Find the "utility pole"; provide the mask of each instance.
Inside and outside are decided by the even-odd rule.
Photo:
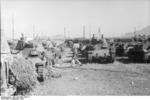
[[[0,25],[0,43],[1,41],[2,28],[1,23]],[[0,15],[1,13],[1,1],[0,3]],[[0,16],[0,23],[1,21],[1,14]]]
[[[136,27],[134,27],[134,35],[136,38]]]
[[[91,40],[91,25],[89,25],[89,37]]]
[[[70,31],[68,31],[68,39],[70,39]]]
[[[135,41],[137,37],[136,36],[136,27],[134,27],[134,33],[133,31],[134,35],[134,36]]]
[[[100,26],[98,29],[98,39],[100,39],[101,31]]]
[[[33,40],[35,37],[35,26],[33,24]]]
[[[12,38],[14,41],[14,15],[12,13]]]
[[[83,39],[85,39],[85,24],[83,27]]]
[[[66,39],[66,28],[64,26],[64,39]]]

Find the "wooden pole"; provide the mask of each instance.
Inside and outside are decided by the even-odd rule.
[[[85,39],[85,24],[83,27],[83,39]]]
[[[66,39],[66,28],[64,26],[64,39]]]
[[[33,24],[33,40],[35,37],[35,26]]]
[[[98,34],[96,35],[98,35],[98,39],[102,38],[101,37],[100,34],[101,36],[101,31],[99,26],[98,30]]]
[[[0,26],[0,38],[1,38],[2,28],[1,23]],[[0,3],[0,15],[1,13],[1,1]],[[0,23],[1,21],[1,14],[0,16]],[[1,43],[1,39],[0,40]]]
[[[91,25],[89,25],[89,39],[91,39]]]
[[[14,15],[12,13],[12,38],[14,41]]]
[[[134,29],[134,35],[136,38],[136,26]]]

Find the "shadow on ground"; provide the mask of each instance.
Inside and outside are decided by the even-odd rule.
[[[150,63],[149,61],[147,62],[139,60],[135,61],[131,60],[127,57],[116,57],[116,61],[118,61],[124,64],[136,63],[141,64],[146,63]]]
[[[100,60],[98,59],[94,59],[90,62],[89,63],[88,59],[84,58],[79,58],[79,61],[83,64],[87,64],[88,63],[93,64],[91,63],[104,64],[108,64],[113,62],[108,61],[100,62]]]

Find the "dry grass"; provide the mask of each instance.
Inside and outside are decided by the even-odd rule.
[[[17,82],[16,80],[15,85],[17,88],[17,92],[22,92],[20,91],[28,92],[32,90],[33,90],[33,89],[36,85],[37,83],[38,85],[37,76],[37,75],[35,67],[32,62],[23,58],[18,58],[14,59],[14,60],[12,64],[11,69],[13,73],[16,78]]]

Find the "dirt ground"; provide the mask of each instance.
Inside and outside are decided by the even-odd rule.
[[[65,66],[65,65],[60,67],[54,68],[55,72],[60,73],[62,77],[58,78],[51,78],[40,84],[31,94],[34,95],[46,96],[55,95],[63,96],[66,95],[74,95],[87,96],[91,96],[96,95],[94,96],[113,95],[150,95],[150,64],[136,64],[134,63],[124,64],[118,61],[116,61],[112,64],[88,64],[88,63],[78,67],[69,67]],[[62,58],[70,60],[67,56],[66,58],[64,57],[68,54],[63,54],[66,55]],[[67,50],[66,53],[68,52]]]

